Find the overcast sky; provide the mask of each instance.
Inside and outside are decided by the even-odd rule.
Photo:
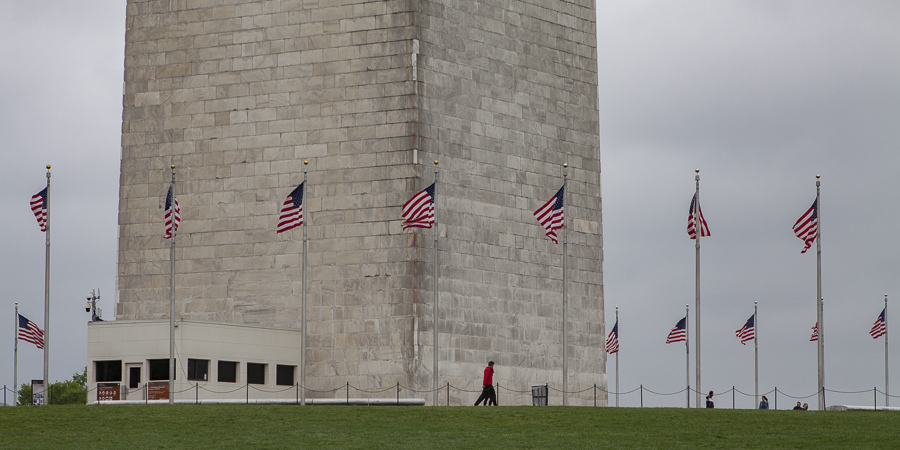
[[[683,344],[665,344],[665,337],[690,304],[694,324],[694,245],[685,232],[696,167],[701,170],[701,204],[713,236],[701,240],[702,390],[753,392],[753,347],[741,345],[734,334],[759,304],[760,391],[775,388],[816,405],[816,344],[808,341],[816,316],[816,257],[814,251],[800,254],[803,244],[790,229],[815,198],[815,174],[822,174],[821,216],[826,339],[826,389],[869,392],[855,395],[828,393],[827,403],[871,404],[873,387],[884,388],[884,343],[867,333],[883,306],[884,294],[899,300],[898,239],[892,233],[900,208],[894,179],[900,170],[900,3],[891,1],[597,1],[605,285],[607,330],[614,324],[614,306],[620,306],[621,391],[643,387],[667,394],[685,388],[685,357]],[[0,323],[0,333],[10,344],[0,346],[0,384],[12,386],[13,302],[19,301],[21,314],[43,323],[44,239],[26,203],[45,183],[45,164],[52,164],[51,380],[67,379],[84,368],[86,357],[85,295],[99,287],[104,318],[114,318],[115,275],[125,13],[124,0],[31,2],[0,0],[0,129],[5,233],[1,239],[5,317]],[[19,344],[19,384],[42,376],[42,352],[27,343]],[[683,406],[684,394],[660,396],[644,393],[648,406]],[[900,361],[893,359],[895,394],[900,394]],[[638,393],[621,396],[622,406],[638,406]],[[737,407],[753,407],[753,398],[737,395]],[[731,407],[731,395],[717,399],[718,407]],[[784,408],[795,401],[780,395],[778,407]],[[614,388],[615,357],[607,368]],[[692,347],[690,382],[694,384]]]

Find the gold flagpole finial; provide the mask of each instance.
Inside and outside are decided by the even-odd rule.
[[[567,168],[568,166],[567,162],[566,164],[565,162],[563,165],[563,168]]]
[[[817,180],[821,177],[820,176],[819,174],[815,174],[817,175],[815,176]]]
[[[695,171],[695,173],[699,174],[700,169],[698,168],[696,168]]]
[[[308,165],[309,161],[308,160],[304,160],[304,165]]]
[[[434,165],[437,166],[439,162],[437,161],[439,160],[434,160]]]
[[[48,171],[49,170],[51,169],[51,165],[48,164],[46,167]]]

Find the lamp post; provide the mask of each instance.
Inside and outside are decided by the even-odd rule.
[[[101,309],[97,307],[97,302],[100,298],[99,287],[95,295],[94,289],[89,293],[87,297],[87,301],[85,305],[85,311],[91,313],[92,317],[91,321],[102,321],[101,317],[102,313]]]

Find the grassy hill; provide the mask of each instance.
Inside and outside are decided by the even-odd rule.
[[[102,405],[96,406],[0,407],[0,446],[7,448],[324,448],[596,448],[600,447],[651,448],[896,448],[899,444],[893,434],[900,426],[900,412],[844,412],[677,409],[671,408],[503,407],[383,407],[259,405],[142,405],[124,406]]]

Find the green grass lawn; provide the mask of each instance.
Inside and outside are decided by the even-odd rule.
[[[287,448],[294,447],[311,448],[563,448],[634,447],[653,448],[822,448],[898,448],[900,441],[893,434],[900,426],[900,412],[845,412],[678,409],[670,408],[509,407],[390,407],[264,405],[103,405],[95,406],[0,407],[0,448]]]

